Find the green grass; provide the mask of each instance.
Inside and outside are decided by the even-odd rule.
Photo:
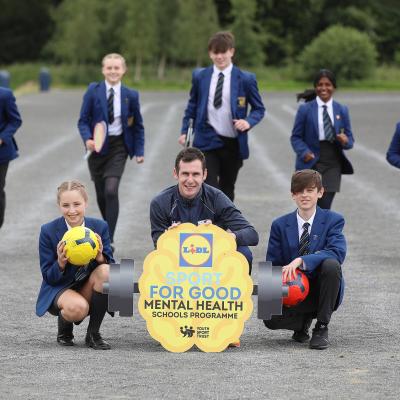
[[[400,68],[393,66],[379,66],[372,77],[361,81],[347,82],[343,83],[342,87],[346,89],[368,90],[379,91],[383,91],[400,90]]]
[[[7,66],[0,66],[0,70],[3,69],[9,71],[11,78],[11,88],[17,92],[38,91],[38,80],[39,72],[42,67],[47,67],[51,73],[52,87],[67,88],[86,87],[90,82],[101,80],[102,76],[99,65],[50,65],[42,63],[27,63],[25,64],[15,64]],[[169,67],[163,80],[156,79],[156,68],[148,66],[143,68],[142,78],[138,83],[134,79],[134,69],[128,70],[124,78],[124,83],[128,86],[141,90],[178,91],[189,91],[191,82],[191,68],[179,68]],[[312,86],[311,82],[300,81],[295,79],[297,75],[296,65],[280,67],[248,68],[256,74],[260,91],[301,91]],[[400,67],[390,66],[379,66],[373,76],[367,79],[359,81],[344,82],[338,81],[338,85],[341,90],[364,90],[383,91],[400,90]]]

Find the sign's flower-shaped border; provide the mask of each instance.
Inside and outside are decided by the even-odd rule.
[[[248,264],[246,258],[236,250],[236,242],[231,234],[214,225],[196,225],[185,223],[162,234],[157,243],[157,249],[149,254],[145,259],[143,273],[139,281],[140,296],[139,301],[139,312],[146,321],[148,331],[153,338],[161,343],[163,347],[172,352],[184,352],[194,345],[206,352],[218,352],[224,350],[230,343],[238,341],[243,331],[245,322],[250,316],[253,309],[252,296],[253,284],[248,272]],[[202,235],[208,238],[212,235],[211,246],[198,248],[199,252],[211,252],[212,266],[190,266],[186,266],[190,256],[185,256],[184,267],[180,266],[183,251],[188,251],[188,247],[183,248],[181,238],[186,238],[188,233],[197,237]],[[169,300],[176,300],[171,309]],[[203,296],[198,298],[200,292]]]

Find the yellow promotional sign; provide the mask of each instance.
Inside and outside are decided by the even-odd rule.
[[[166,349],[172,352],[183,352],[195,345],[204,352],[221,352],[231,343],[238,341],[244,328],[244,324],[251,314],[253,309],[252,298],[253,283],[248,273],[248,262],[242,254],[236,251],[236,242],[231,234],[214,225],[195,225],[186,223],[165,232],[158,240],[156,249],[145,258],[143,273],[139,281],[140,296],[138,306],[140,314],[146,321],[149,334]]]

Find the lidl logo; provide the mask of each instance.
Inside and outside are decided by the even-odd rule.
[[[184,233],[180,233],[180,267],[212,267],[212,247],[213,235],[208,233],[200,234]]]

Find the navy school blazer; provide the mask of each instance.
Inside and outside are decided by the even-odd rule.
[[[44,315],[50,307],[59,291],[68,286],[73,282],[77,268],[67,263],[65,270],[61,273],[58,263],[57,250],[57,245],[62,238],[64,234],[68,229],[64,218],[60,217],[46,224],[42,225],[39,240],[39,248],[40,266],[43,279],[36,303],[36,314],[40,316]],[[98,234],[101,238],[103,245],[103,253],[108,263],[114,263],[108,227],[107,223],[99,219],[85,217],[85,227],[89,228]]]
[[[395,132],[393,136],[388,150],[386,156],[387,161],[392,165],[395,167],[400,168],[400,123],[397,123]]]
[[[21,126],[22,122],[16,103],[15,98],[11,90],[0,87],[0,138],[3,142],[0,146],[0,163],[6,163],[18,157],[18,148],[14,136],[18,128]]]
[[[123,131],[122,133],[125,145],[130,158],[144,155],[144,129],[142,116],[140,111],[139,96],[138,92],[121,85],[121,118]],[[88,139],[92,139],[94,127],[98,122],[104,121],[108,126],[108,121],[107,98],[105,80],[99,83],[95,82],[90,84],[84,96],[78,123],[78,128],[84,144]],[[105,155],[108,149],[108,130],[106,140],[100,154]]]
[[[203,151],[215,149],[223,147],[223,142],[212,128],[208,124],[207,108],[210,84],[213,71],[213,66],[194,70],[192,76],[192,85],[189,100],[184,115],[181,132],[182,134],[186,134],[189,124],[189,119],[194,119],[194,126],[195,136],[193,146]],[[261,121],[265,113],[265,108],[258,90],[256,78],[254,74],[241,70],[237,67],[233,66],[231,74],[231,110],[233,119],[245,119],[252,127]],[[249,157],[248,139],[247,132],[238,132],[238,138],[240,155],[243,160]],[[249,103],[251,107],[250,113],[248,115],[248,107]]]
[[[291,144],[296,154],[296,159],[295,166],[296,170],[312,169],[319,159],[320,155],[320,147],[318,123],[318,102],[314,100],[300,105],[296,115],[291,137]],[[341,164],[342,174],[353,174],[353,168],[350,162],[347,158],[343,150],[347,150],[352,148],[354,143],[349,114],[347,107],[337,102],[333,101],[333,109],[334,119],[333,124],[336,135],[343,130],[349,139],[348,143],[344,147],[337,142],[335,142],[340,149],[341,153]],[[306,163],[303,156],[310,152],[314,153],[315,158]]]
[[[322,209],[317,206],[316,213],[311,229],[310,236],[310,254],[301,257],[306,265],[305,272],[307,275],[312,276],[314,271],[324,260],[332,258],[335,259],[342,265],[345,258],[347,249],[346,245],[346,241],[342,231],[345,223],[344,218],[339,214],[330,210]],[[273,221],[271,228],[266,257],[266,261],[271,261],[273,265],[280,266],[288,265],[292,261],[299,256],[299,239],[297,217],[297,210]],[[345,284],[343,274],[338,297],[335,307],[336,310],[343,300]]]

